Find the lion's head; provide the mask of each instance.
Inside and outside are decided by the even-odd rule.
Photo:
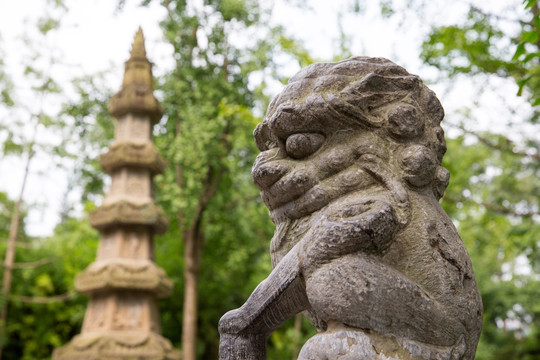
[[[358,171],[346,171],[364,158],[374,156],[385,162],[392,178],[417,191],[430,187],[437,199],[441,197],[448,180],[448,172],[440,166],[446,148],[443,130],[439,125],[444,115],[443,109],[433,92],[426,87],[417,76],[409,74],[406,70],[388,60],[379,58],[356,57],[336,63],[320,63],[309,66],[293,77],[285,88],[272,102],[265,117],[255,130],[254,134],[257,145],[261,151],[253,170],[253,179],[261,191],[263,199],[277,222],[287,217],[298,218],[317,210],[342,193],[334,188],[341,187],[347,190],[369,185],[370,179],[360,179],[363,175]],[[319,186],[332,177],[336,179],[327,186]]]

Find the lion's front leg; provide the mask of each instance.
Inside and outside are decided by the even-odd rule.
[[[303,274],[307,277],[323,265],[333,260],[352,253],[361,253],[379,255],[383,254],[393,241],[395,232],[398,228],[398,223],[395,211],[390,202],[382,195],[371,197],[361,197],[356,194],[351,194],[350,198],[345,198],[330,205],[312,218],[312,228],[301,241],[299,250]]]
[[[305,287],[301,275],[297,251],[298,247],[294,247],[282,260],[265,280],[259,284],[242,307],[228,312],[221,319],[219,323],[220,341],[219,360],[257,360],[266,359],[266,343],[268,336],[284,322],[296,314],[309,308],[309,304],[305,291]]]

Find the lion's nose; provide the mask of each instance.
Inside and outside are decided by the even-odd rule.
[[[289,166],[285,164],[276,162],[268,162],[260,165],[256,165],[253,169],[252,174],[253,180],[256,186],[261,190],[266,189],[274,184],[290,170]]]

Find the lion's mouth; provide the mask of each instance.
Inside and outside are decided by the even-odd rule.
[[[367,157],[379,157],[382,150],[373,146],[374,142],[370,133],[357,133],[347,140],[337,136],[327,140],[327,146],[322,148],[311,156],[301,160],[291,158],[283,148],[278,146],[261,152],[256,159],[252,172],[253,181],[261,192],[262,200],[269,209],[272,220],[277,223],[287,219],[298,219],[311,214],[344,195],[353,191],[366,189],[377,183],[371,172],[365,169]]]
[[[309,169],[305,169],[284,175],[272,185],[261,191],[261,196],[270,211],[270,215],[274,222],[281,222],[287,219],[298,219],[311,214],[327,205],[337,199],[351,192],[368,188],[376,183],[375,179],[370,175],[358,164],[354,164],[347,168],[320,181],[316,174],[312,174]]]

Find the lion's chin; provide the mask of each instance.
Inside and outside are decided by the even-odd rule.
[[[275,266],[304,236],[310,228],[311,224],[311,215],[309,215],[299,219],[286,219],[276,224],[276,228],[270,244],[270,250],[272,265]]]

